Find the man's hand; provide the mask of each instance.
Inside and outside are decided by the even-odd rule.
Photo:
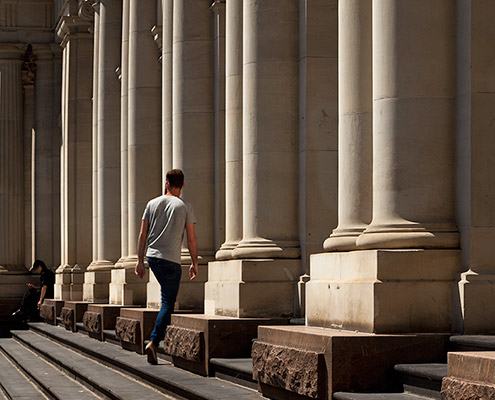
[[[41,308],[39,307],[43,304],[43,300],[39,300],[37,304],[37,308]]]
[[[26,283],[27,287],[31,289],[31,288],[35,288],[35,286],[31,283],[27,283],[27,285]]]
[[[190,267],[189,270],[189,274],[190,280],[194,280],[198,274],[198,266],[193,263]]]
[[[135,268],[135,273],[138,277],[142,279],[143,277],[145,272],[144,267],[144,262],[142,261],[138,261]]]

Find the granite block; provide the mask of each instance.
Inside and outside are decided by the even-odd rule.
[[[115,329],[116,335],[121,342],[125,342],[130,343],[134,345],[138,345],[141,340],[141,323],[137,320],[119,317],[117,317]]]
[[[196,330],[178,327],[179,326],[168,326],[164,340],[164,352],[174,357],[179,357],[192,362],[201,362],[204,352],[202,351],[204,346],[204,337],[203,332]]]

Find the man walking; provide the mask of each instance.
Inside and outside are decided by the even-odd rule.
[[[146,347],[147,361],[152,364],[157,364],[157,349],[160,342],[164,338],[166,329],[170,322],[179,287],[181,276],[181,246],[185,229],[187,236],[187,243],[192,261],[189,271],[189,276],[191,280],[197,276],[198,270],[197,244],[194,229],[196,221],[192,206],[180,198],[181,191],[184,186],[184,173],[177,168],[166,173],[166,193],[148,202],[143,215],[138,241],[138,261],[135,268],[135,272],[141,279],[144,275],[144,254],[147,246],[146,258],[150,268],[161,286],[161,308],[156,320],[153,332],[151,334],[150,341]]]

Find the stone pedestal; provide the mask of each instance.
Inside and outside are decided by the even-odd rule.
[[[61,315],[62,324],[64,325],[67,330],[71,330],[73,332],[77,332],[76,323],[83,321],[83,317],[88,307],[88,303],[80,301],[65,301],[64,306],[62,307],[60,315]]]
[[[259,325],[288,324],[289,319],[249,318],[240,319],[216,316],[174,314],[164,340],[164,352],[172,356],[174,365],[181,367],[206,376],[210,374],[209,359],[214,358],[241,358],[250,356],[252,340],[257,337],[257,329]]]
[[[64,300],[45,299],[43,303],[40,308],[40,317],[44,319],[48,323],[55,325],[57,324],[57,317],[59,317],[63,306],[64,306]]]
[[[70,300],[75,301],[81,301],[83,298],[83,294],[84,276],[85,270],[76,265],[70,272]]]
[[[109,286],[109,303],[117,305],[135,305],[139,304],[142,305],[146,304],[146,292],[147,286],[143,283],[148,281],[149,268],[146,269],[143,279],[139,278],[135,273],[133,265],[133,267],[113,269],[111,272],[111,282]]]
[[[84,313],[83,320],[84,327],[90,337],[97,339],[101,341],[105,340],[105,330],[115,330],[116,319],[120,314],[120,310],[125,307],[123,306],[108,304],[88,304],[87,311]]]
[[[296,292],[296,285],[300,269],[300,260],[285,260],[281,259],[271,260],[240,260],[218,261],[209,263],[209,271],[208,280],[205,286],[205,314],[222,316],[263,318],[268,317],[293,317]]]
[[[404,363],[437,362],[444,360],[447,340],[447,335],[374,335],[317,328],[289,326],[274,327],[260,326],[258,330],[258,339],[254,342],[252,351],[253,365],[253,377],[258,381],[260,390],[266,397],[280,399],[306,399],[310,398],[331,399],[334,391],[388,391],[395,383],[390,372],[392,366],[399,362]]]
[[[109,285],[111,278],[111,270],[102,270],[100,269],[95,271],[89,271],[84,274],[83,296],[83,300],[92,303],[108,303],[109,293]]]
[[[155,323],[156,318],[159,310],[146,308],[122,308],[120,311],[120,315],[116,320],[115,330],[117,338],[119,338],[123,349],[134,351],[140,354],[144,354],[144,341],[149,339]]]
[[[307,304],[311,306],[306,310],[307,324],[313,326],[351,330],[374,333],[421,332],[452,332],[452,297],[453,280],[460,267],[460,255],[458,250],[370,250],[344,253],[317,254],[311,257],[311,278],[307,285]]]
[[[443,400],[460,400],[483,399],[491,399],[495,398],[495,352],[490,351],[488,352],[474,352],[452,353],[448,353],[448,376],[443,379],[441,395]]]
[[[70,300],[70,292],[71,276],[70,272],[71,270],[70,266],[66,265],[61,265],[55,272],[54,298],[58,300]]]

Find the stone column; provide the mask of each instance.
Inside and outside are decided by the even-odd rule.
[[[356,241],[359,251],[319,254],[311,257],[311,279],[307,286],[307,325],[332,327],[378,333],[415,332],[450,332],[452,328],[452,282],[460,267],[459,240],[454,219],[455,183],[455,8],[450,0],[439,1],[418,7],[418,2],[411,0],[374,0],[372,9],[373,79],[373,217],[371,223]]]
[[[241,260],[210,262],[208,281],[205,291],[205,314],[244,317],[274,317],[294,314],[295,284],[300,271],[300,251],[298,237],[298,156],[297,151],[298,129],[298,60],[299,2],[294,0],[260,3],[254,0],[245,0],[243,11],[243,237],[233,252],[233,257]]]
[[[128,252],[129,235],[128,226],[129,221],[128,210],[128,99],[129,55],[129,0],[122,1],[122,26],[121,49],[121,61],[119,70],[121,94],[120,101],[120,202],[120,221],[121,225],[120,232],[120,240],[121,256],[112,272],[111,281],[109,288],[109,304],[126,304],[125,293],[125,282],[117,282],[115,275],[120,275],[123,273],[116,269],[125,268]],[[131,273],[127,270],[127,274]]]
[[[118,0],[111,0],[99,4],[98,75],[98,97],[97,158],[97,259],[92,262],[85,276],[84,299],[95,302],[108,300],[109,293],[110,271],[120,257],[120,199],[118,195],[120,191],[120,86],[115,71],[120,64],[122,2]]]
[[[455,10],[450,1],[446,0],[418,8],[415,1],[379,0],[373,2],[373,221],[356,241],[359,248],[458,248],[459,237],[455,223],[455,117]]]
[[[162,175],[166,174],[166,172],[173,168],[172,150],[173,152],[172,141],[173,130],[172,127],[172,81],[173,83],[172,69],[173,55],[172,57],[173,37],[173,0],[162,0],[162,53],[161,57],[162,69]],[[165,192],[165,179],[162,179],[162,191]]]
[[[205,265],[213,258],[215,247],[215,225],[214,124],[214,73],[213,20],[210,9],[211,1],[175,0],[173,7],[174,16],[173,25],[173,167],[184,170],[186,182],[183,198],[192,204],[197,217],[196,232],[198,240],[200,263],[200,276],[193,282],[188,281],[186,272],[190,261],[187,249],[183,249],[184,278],[178,300],[181,307],[192,308],[203,308],[203,285],[206,273]]]
[[[159,56],[151,30],[156,23],[156,2],[152,0],[130,0],[129,13],[129,48],[128,81],[128,200],[129,229],[128,256],[125,266],[131,271],[124,277],[120,277],[120,282],[127,280],[131,284],[127,293],[126,304],[146,304],[146,286],[147,278],[141,280],[135,277],[132,270],[137,260],[137,239],[145,206],[149,200],[161,194],[161,97]]]
[[[63,77],[61,119],[62,128],[61,169],[61,263],[56,272],[55,298],[59,300],[83,300],[83,275],[92,258],[91,250],[92,242],[92,211],[91,207],[92,193],[91,181],[92,175],[91,153],[92,127],[91,114],[93,39],[88,30],[91,25],[93,15],[91,5],[83,3],[83,7],[90,8],[84,17],[66,17],[60,23],[58,33],[62,40],[63,54]]]
[[[493,110],[495,106],[495,73],[492,66],[495,49],[487,44],[495,41],[495,26],[491,18],[495,10],[495,2],[474,2],[463,0],[457,2],[457,105],[456,109],[457,163],[457,196],[456,200],[457,222],[461,235],[462,263],[462,273],[458,283],[455,331],[467,334],[495,334],[495,310],[493,306],[495,299],[495,225],[495,187],[492,183],[495,179],[495,154],[493,150],[495,143],[492,121]]]
[[[22,87],[21,72],[22,56],[26,50],[21,46],[6,44],[0,44],[0,153],[0,205],[1,219],[0,250],[0,270],[15,271],[24,271],[24,251],[23,212],[24,208],[23,197],[23,143],[22,120]]]
[[[371,0],[346,0],[339,2],[339,71],[339,167],[338,214],[339,224],[324,244],[324,249],[328,251],[348,251],[356,248],[356,239],[371,221],[372,193],[372,142],[371,138],[372,126],[372,65],[371,4]]]
[[[99,46],[100,40],[99,36],[100,26],[100,3],[95,3],[94,7],[95,11],[93,29],[93,75],[92,98],[92,264],[98,259],[98,90],[99,68]],[[95,282],[95,274],[90,272],[87,276],[85,272],[83,291],[83,301],[96,302],[101,298],[103,302],[106,302],[105,296],[108,298],[108,293],[105,289],[106,276],[104,276],[102,293],[98,295],[98,299],[95,299],[95,289],[97,282]]]
[[[0,230],[0,291],[2,295],[2,308],[9,312],[15,310],[25,290],[25,276],[26,270],[24,266],[24,234],[23,163],[24,159],[23,150],[24,137],[22,127],[22,90],[21,69],[22,57],[26,50],[24,46],[1,43],[0,48],[0,219],[1,223]]]
[[[232,252],[242,238],[242,28],[242,0],[230,0],[226,6],[226,68],[225,130],[225,219],[225,241],[215,255],[218,260],[225,260],[232,259]]]
[[[226,78],[225,73],[225,33],[226,27],[225,4],[225,0],[215,0],[210,8],[213,13],[214,43],[214,123],[215,163],[214,167],[215,175],[215,242],[214,249],[218,249],[225,240],[225,110],[225,82]]]
[[[277,1],[278,6],[258,3],[252,0],[248,0],[244,2],[243,93],[243,189],[244,199],[243,238],[232,254],[237,258],[298,258],[300,254],[298,238],[298,211],[297,207],[298,185],[294,183],[298,175],[297,141],[298,125],[298,1]]]

